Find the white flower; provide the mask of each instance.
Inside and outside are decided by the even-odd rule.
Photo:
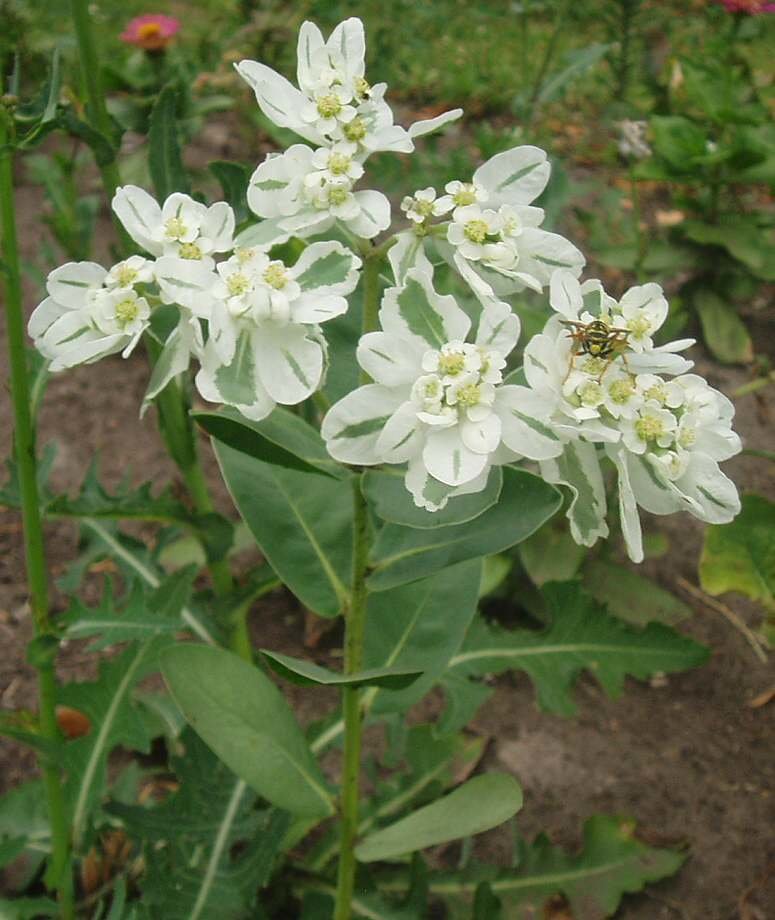
[[[541,229],[544,211],[529,204],[545,189],[550,173],[550,166],[544,151],[534,146],[520,146],[496,155],[477,169],[471,183],[449,183],[445,205],[455,207],[447,235],[448,246],[437,244],[443,256],[454,265],[482,302],[530,288],[539,291],[548,284],[552,274],[557,268],[564,268],[575,276],[579,275],[585,261],[580,251],[562,236]]]
[[[385,84],[369,85],[365,78],[365,39],[362,21],[353,17],[341,22],[326,41],[316,25],[310,22],[303,23],[299,35],[297,50],[297,88],[274,70],[256,61],[244,60],[236,65],[237,72],[253,88],[258,104],[265,115],[278,126],[290,129],[314,145],[327,145],[334,141],[346,140],[356,144],[363,157],[377,151],[412,152],[415,138],[427,134],[460,117],[462,110],[457,109],[414,124],[407,130],[393,123],[393,113],[384,100]]]
[[[136,284],[147,284],[153,282],[153,263],[141,256],[135,255],[114,265],[107,273],[104,283],[106,287],[126,287]]]
[[[370,190],[352,191],[353,180],[347,171],[335,175],[331,168],[332,157],[326,157],[304,145],[292,145],[282,155],[269,155],[253,174],[248,188],[247,197],[249,206],[258,216],[277,220],[278,225],[285,233],[303,236],[320,233],[332,226],[335,220],[340,220],[357,236],[370,239],[390,225],[390,204],[382,193]],[[340,152],[345,148],[338,146]]]
[[[345,180],[355,183],[363,174],[364,170],[362,164],[354,158],[357,148],[355,144],[348,142],[340,142],[328,147],[320,148],[313,153],[312,164],[320,174],[320,181],[334,183]]]
[[[218,275],[212,289],[213,305],[209,320],[209,336],[200,360],[201,368],[196,377],[197,388],[204,399],[236,406],[247,418],[260,419],[269,414],[277,403],[292,405],[303,401],[321,386],[325,365],[326,345],[318,325],[346,312],[346,296],[356,287],[360,260],[338,242],[318,242],[309,245],[292,267],[260,250],[241,250],[217,267]]]
[[[415,191],[414,196],[404,196],[400,206],[402,211],[406,214],[407,218],[416,224],[424,224],[433,217],[440,216],[447,212],[449,208],[443,198],[437,199],[435,190],[432,186]]]
[[[211,267],[215,264],[211,254],[229,251],[232,247],[235,222],[233,211],[226,202],[218,202],[208,207],[181,193],[174,193],[167,198],[162,207],[144,190],[136,186],[128,185],[118,189],[112,201],[113,210],[132,239],[142,248],[155,257],[171,256],[186,260],[203,262]]]
[[[471,321],[450,296],[441,296],[433,289],[430,270],[410,269],[403,285],[386,291],[380,312],[381,331],[363,335],[357,350],[358,362],[376,383],[360,387],[339,401],[326,416],[321,429],[331,455],[342,462],[364,465],[407,463],[405,482],[417,505],[432,511],[444,506],[450,496],[484,489],[491,466],[523,456],[536,458],[560,454],[563,444],[553,433],[541,429],[542,400],[523,387],[502,385],[502,374],[506,357],[516,345],[519,329],[517,317],[505,306],[482,311],[474,341],[467,341]]]
[[[636,121],[625,119],[617,123],[620,133],[618,145],[619,151],[624,158],[643,159],[652,156],[652,150],[646,139],[649,124],[645,121]]]
[[[102,266],[91,262],[66,263],[49,274],[46,287],[49,295],[33,312],[28,323],[28,331],[39,351],[51,362],[50,369],[55,372],[81,364],[94,362],[105,356],[122,351],[125,358],[131,353],[149,322],[150,308],[145,298],[138,296],[132,287],[105,286],[110,275]],[[121,273],[115,270],[112,277],[117,277]]]

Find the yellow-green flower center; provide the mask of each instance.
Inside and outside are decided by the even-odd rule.
[[[341,112],[342,104],[336,94],[328,94],[317,99],[317,109],[322,118],[332,118]]]
[[[587,356],[584,361],[581,369],[586,373],[593,375],[601,375],[606,368],[608,363],[605,359],[592,356]]]
[[[639,419],[635,424],[635,430],[637,435],[641,440],[646,441],[654,440],[660,437],[664,432],[664,425],[662,420],[652,415],[646,415]]]
[[[456,206],[462,207],[474,204],[477,200],[475,188],[472,184],[464,184],[453,194],[453,201]]]
[[[652,386],[644,392],[647,400],[651,400],[663,405],[664,405],[667,399],[667,393],[664,384],[660,383]]]
[[[328,167],[331,173],[335,175],[345,175],[349,170],[351,163],[351,158],[344,154],[336,152],[329,157]]]
[[[255,253],[254,249],[250,248],[237,248],[235,251],[235,255],[239,263],[243,265],[250,261],[253,257]]]
[[[481,244],[486,240],[488,233],[488,226],[485,220],[479,219],[474,219],[465,223],[464,232],[467,239],[476,244]]]
[[[125,287],[133,284],[138,275],[138,271],[130,266],[123,264],[117,268],[116,278],[120,286]]]
[[[627,321],[627,327],[634,338],[641,338],[649,333],[651,329],[651,323],[647,316],[643,314],[640,314]]]
[[[478,404],[480,399],[480,387],[476,384],[466,384],[457,391],[457,401],[460,406],[465,408],[474,406]]]
[[[227,288],[231,296],[242,296],[250,290],[250,280],[243,272],[236,272],[227,277],[226,283]]]
[[[187,243],[180,243],[179,255],[182,259],[191,260],[202,260],[203,254],[198,244],[193,242]]]
[[[174,217],[166,220],[165,225],[165,233],[168,238],[173,239],[179,239],[188,232],[188,228],[182,219],[178,217]]]
[[[633,383],[627,379],[620,379],[613,382],[609,388],[609,393],[613,402],[619,404],[624,404],[634,395],[635,389]]]
[[[343,132],[346,138],[353,142],[358,142],[364,139],[367,132],[366,124],[362,118],[356,117],[343,127]]]
[[[439,357],[439,370],[443,375],[454,376],[458,374],[463,370],[465,361],[465,355],[458,353],[453,353],[449,354],[441,354]]]
[[[432,215],[434,202],[422,199],[415,199],[413,205],[413,210],[424,219],[426,219]]]
[[[132,298],[126,298],[118,303],[115,308],[115,314],[117,322],[123,327],[131,323],[137,318],[138,312],[138,305],[136,300]]]
[[[684,448],[687,449],[691,447],[696,443],[697,437],[696,429],[687,427],[682,429],[679,435],[678,440],[679,445]]]
[[[329,190],[329,201],[331,205],[337,206],[345,203],[348,197],[348,189],[340,187],[336,187]]]
[[[271,287],[279,290],[286,286],[288,279],[287,271],[285,265],[279,261],[274,261],[269,263],[263,274],[264,281]]]
[[[581,386],[578,391],[578,395],[582,405],[589,407],[597,407],[603,400],[604,396],[602,386],[595,381],[589,381]]]

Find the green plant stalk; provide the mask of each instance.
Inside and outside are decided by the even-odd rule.
[[[88,0],[71,0],[71,14],[76,34],[83,87],[86,95],[88,119],[92,125],[111,142],[114,132],[113,124],[107,109],[102,86],[100,65],[91,23]],[[104,188],[109,202],[111,202],[120,183],[120,174],[115,158],[110,162],[99,166]],[[114,215],[114,222],[119,234],[122,250],[131,249],[131,240],[122,225]]]
[[[636,257],[634,265],[635,278],[639,284],[643,279],[643,267],[648,251],[648,234],[644,234],[641,224],[642,218],[642,209],[639,186],[632,166],[630,172],[630,180],[633,221],[636,245]]]
[[[334,920],[351,920],[356,864],[354,851],[359,821],[358,817],[362,727],[364,712],[361,703],[361,692],[358,688],[347,687],[342,690],[342,706],[344,725],[344,762],[340,796],[340,843]],[[353,477],[353,547],[352,580],[349,602],[345,611],[345,674],[352,674],[362,669],[367,599],[366,577],[368,569],[369,539],[368,507],[361,488],[361,474]],[[364,258],[362,332],[367,333],[378,328],[379,287],[379,267],[384,249],[363,242],[359,247]],[[361,383],[367,382],[370,378],[362,372],[360,376]]]
[[[24,335],[21,282],[13,190],[13,169],[12,136],[6,111],[0,109],[0,224],[2,228],[2,254],[5,271],[5,305],[10,365],[10,377],[15,429],[14,438],[21,496],[26,565],[32,615],[36,636],[53,636],[49,615],[48,583],[36,473],[35,438],[31,411]],[[40,765],[46,794],[52,842],[52,850],[49,877],[56,888],[61,918],[68,920],[74,917],[72,878],[70,863],[70,836],[59,769],[45,754],[40,756]],[[56,681],[53,654],[35,665],[38,675],[40,734],[53,743],[61,739],[56,718]]]
[[[562,2],[558,0],[551,34],[545,47],[544,53],[535,78],[529,98],[527,111],[524,120],[528,125],[532,124],[538,99],[542,90],[545,78],[552,60],[556,52],[561,32],[566,18],[568,2]]]
[[[356,867],[354,851],[358,828],[359,785],[363,712],[361,707],[360,690],[353,687],[345,687],[342,692],[342,705],[344,721],[344,765],[341,785],[339,858],[334,920],[350,920]],[[353,477],[353,503],[354,519],[352,584],[350,600],[345,616],[345,673],[350,674],[362,669],[367,596],[365,581],[367,571],[369,542],[367,505],[361,490],[361,475]]]

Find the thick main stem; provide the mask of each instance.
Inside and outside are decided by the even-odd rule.
[[[344,727],[344,761],[340,800],[340,839],[338,873],[334,915],[334,920],[350,920],[356,868],[354,849],[358,831],[359,786],[363,713],[360,690],[347,686],[343,689],[342,700]],[[367,600],[366,576],[368,568],[369,540],[368,507],[361,488],[361,474],[353,477],[353,544],[352,581],[349,601],[345,614],[345,674],[353,674],[362,669]],[[383,251],[364,242],[360,250],[364,258],[363,281],[362,332],[369,333],[378,327],[379,287],[379,267]],[[369,381],[368,375],[361,374],[361,384]]]
[[[2,229],[2,254],[4,265],[6,317],[10,366],[10,378],[15,428],[14,435],[22,508],[26,565],[32,615],[36,636],[52,635],[49,616],[48,583],[36,472],[35,439],[31,410],[24,337],[21,282],[13,190],[13,157],[10,145],[12,138],[6,112],[0,110],[0,222]],[[69,832],[59,769],[44,753],[39,760],[46,792],[52,840],[51,878],[57,890],[61,916],[65,920],[74,917]],[[36,666],[38,676],[40,733],[47,741],[56,742],[59,737],[56,715],[56,682],[53,656],[45,656]]]
[[[334,920],[350,920],[356,868],[354,850],[358,829],[359,786],[363,713],[361,709],[359,688],[347,687],[343,691],[342,703],[345,727],[343,776],[341,785],[340,846],[336,900]],[[346,613],[345,674],[357,673],[362,667],[367,595],[365,582],[368,560],[368,509],[361,490],[361,476],[353,477],[353,508],[354,518],[352,582],[350,602]]]

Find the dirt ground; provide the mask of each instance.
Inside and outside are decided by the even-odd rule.
[[[545,829],[557,844],[576,846],[584,818],[598,812],[634,815],[643,837],[656,844],[689,844],[691,854],[681,873],[641,894],[626,897],[618,916],[630,920],[766,920],[775,916],[775,773],[773,717],[775,702],[754,709],[749,702],[775,684],[773,668],[758,663],[743,637],[718,614],[684,595],[696,614],[679,628],[710,647],[713,655],[706,667],[650,685],[629,681],[622,699],[610,701],[588,676],[581,680],[575,692],[580,714],[571,721],[538,711],[528,678],[521,674],[500,678],[493,698],[470,727],[490,739],[486,764],[517,774],[525,789],[525,804],[517,823],[527,837]],[[59,489],[74,489],[95,453],[99,453],[104,480],[114,486],[130,469],[134,480],[166,481],[172,471],[154,427],[153,412],[140,422],[136,414],[148,374],[140,352],[126,363],[115,357],[52,379],[41,414],[40,441],[59,444],[52,482]],[[0,512],[0,704],[7,709],[34,706],[34,678],[24,663],[24,646],[31,633],[26,609],[20,522],[16,512]],[[686,515],[652,522],[671,539],[669,555],[644,565],[643,571],[680,595],[679,577],[696,584],[702,527]],[[303,617],[293,602],[280,594],[257,605],[251,616],[255,643],[294,654],[302,653]],[[772,450],[773,388],[739,399],[737,427],[747,447]],[[760,458],[738,457],[724,467],[742,490],[757,490],[775,499],[772,466]],[[34,763],[26,750],[7,742],[0,743],[0,790],[14,787],[34,772]],[[51,574],[56,577],[76,554],[76,527],[60,522],[46,527]],[[40,198],[38,190],[22,186],[18,203],[25,259],[33,259],[39,230]],[[727,394],[750,377],[744,369],[722,368],[704,359],[696,348],[699,371]],[[62,654],[58,670],[63,681],[92,675],[95,661],[72,647]],[[319,717],[335,702],[330,695],[297,691],[293,693],[304,721]],[[478,840],[476,855],[496,861],[507,859],[507,834],[494,832]],[[0,456],[8,454],[12,425],[6,388],[0,395]],[[756,609],[732,596],[728,604],[752,626],[759,622]],[[207,470],[225,508],[229,507],[206,445]],[[6,377],[5,329],[0,329],[0,377]],[[756,341],[773,343],[775,326],[758,328]],[[55,596],[56,609],[64,607],[64,597]],[[323,642],[336,644],[335,634]]]

